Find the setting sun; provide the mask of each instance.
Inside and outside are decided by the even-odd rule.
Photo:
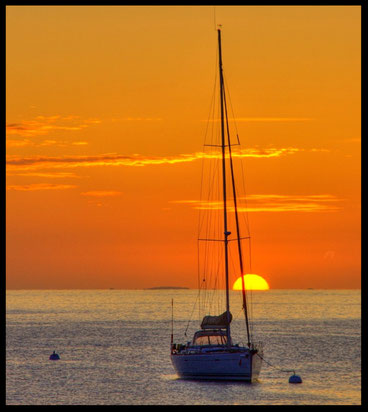
[[[260,276],[255,274],[246,274],[245,276],[244,274],[244,279],[245,289],[248,290],[269,290],[269,286],[266,280]],[[242,290],[242,278],[240,277],[234,282],[233,289],[234,290]]]

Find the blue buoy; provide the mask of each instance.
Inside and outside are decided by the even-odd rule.
[[[297,375],[294,373],[291,377],[290,375],[289,382],[290,383],[302,383],[302,381],[301,377]]]
[[[54,351],[52,351],[54,352],[50,355],[49,360],[59,360],[60,358],[58,354]]]

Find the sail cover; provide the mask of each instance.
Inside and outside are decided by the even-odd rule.
[[[202,329],[213,329],[226,328],[230,323],[232,319],[232,315],[229,311],[229,315],[230,319],[228,323],[227,318],[227,311],[222,314],[217,316],[205,316],[202,321],[201,326]]]

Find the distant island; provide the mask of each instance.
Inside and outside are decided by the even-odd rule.
[[[167,286],[161,286],[157,287],[146,288],[143,290],[157,290],[174,289],[190,289],[187,287],[183,287]]]

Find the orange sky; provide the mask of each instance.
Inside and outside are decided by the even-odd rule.
[[[6,6],[7,228],[7,288],[141,288],[164,285],[197,287],[197,234],[201,165],[201,156],[216,72],[217,33],[214,28],[214,8],[210,6]],[[272,288],[360,288],[360,241],[361,43],[360,6],[216,6],[216,21],[222,24],[224,70],[244,155],[252,244],[252,271],[265,278]]]

